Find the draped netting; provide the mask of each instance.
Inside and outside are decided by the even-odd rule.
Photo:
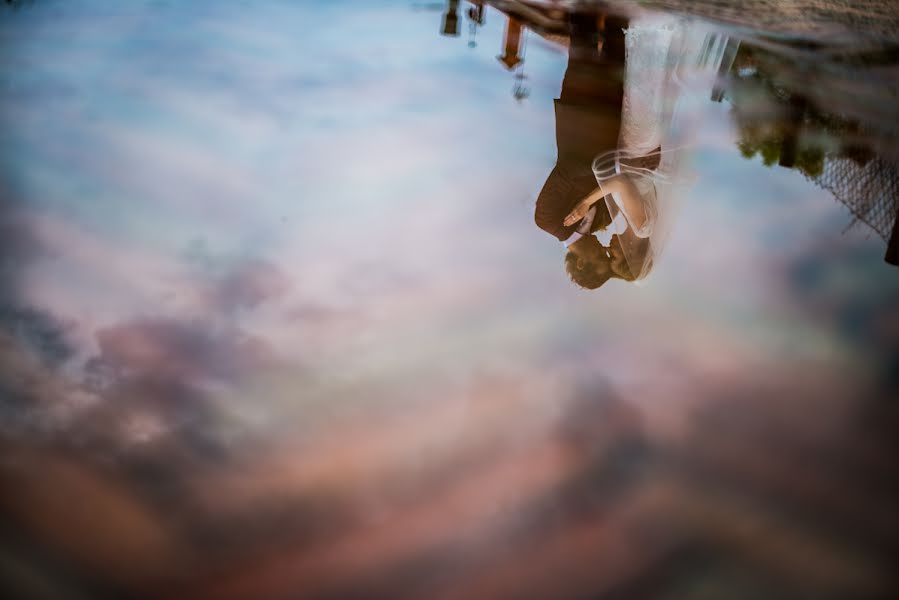
[[[848,208],[856,220],[866,224],[885,240],[889,240],[899,214],[899,169],[894,165],[878,157],[861,163],[850,157],[827,157],[821,173],[815,176],[806,176],[813,182],[832,193],[834,197]]]

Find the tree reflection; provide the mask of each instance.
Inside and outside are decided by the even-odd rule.
[[[874,147],[875,132],[858,121],[825,109],[807,97],[788,76],[790,66],[785,58],[762,48],[744,45],[737,54],[727,88],[727,94],[739,133],[738,148],[745,158],[761,157],[763,164],[770,167],[775,165],[799,171],[816,184],[832,193],[834,197],[849,209],[855,220],[864,222],[889,244],[885,258],[890,264],[899,264],[899,235],[896,230],[899,214],[899,166],[876,151]]]

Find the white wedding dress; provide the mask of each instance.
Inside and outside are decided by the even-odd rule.
[[[646,219],[634,220],[626,211],[615,193],[605,198],[613,223],[599,239],[604,243],[629,228],[639,238],[648,238],[650,251],[628,255],[628,247],[623,248],[630,269],[638,282],[648,276],[666,242],[683,197],[692,179],[686,171],[684,151],[695,129],[695,111],[689,111],[682,101],[687,92],[708,98],[729,40],[681,17],[648,16],[633,19],[625,33],[626,62],[621,127],[617,149],[597,156],[592,165],[600,189],[603,181],[617,175],[625,175],[631,179],[643,200]],[[650,157],[657,157],[658,165],[652,169],[639,165]],[[635,227],[635,221],[643,221],[642,227]]]

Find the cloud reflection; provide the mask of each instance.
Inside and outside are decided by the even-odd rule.
[[[196,6],[108,10],[36,2],[23,21],[0,22],[15,60],[34,63],[35,83],[0,88],[7,142],[2,157],[4,195],[0,224],[1,552],[51,584],[88,596],[350,598],[651,597],[707,589],[715,597],[866,597],[891,589],[888,548],[899,535],[890,491],[877,484],[890,474],[891,392],[897,291],[858,232],[843,236],[840,210],[794,173],[770,173],[738,156],[726,110],[704,106],[702,130],[712,149],[696,158],[705,175],[657,279],[647,289],[619,285],[590,298],[568,285],[558,268],[559,250],[532,226],[532,203],[553,163],[553,106],[566,61],[556,48],[532,43],[527,58],[532,92],[526,104],[514,105],[496,59],[505,18],[489,9],[477,49],[438,36],[440,12],[384,8],[365,3],[301,6],[267,2],[252,10]],[[87,43],[106,30],[118,32],[115,41]]]

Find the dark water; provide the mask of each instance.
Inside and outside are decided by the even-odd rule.
[[[899,526],[894,489],[899,359],[899,276],[897,258],[899,35],[861,18],[884,3],[861,3],[849,19],[820,2],[804,28],[799,3],[781,3],[785,19],[716,2],[686,7],[714,20],[664,21],[701,41],[705,78],[686,77],[681,93],[683,186],[664,249],[653,254],[651,278],[634,283],[616,276],[590,292],[567,276],[559,221],[593,186],[591,158],[618,140],[627,71],[621,32],[647,14],[502,2],[482,8],[467,2],[129,2],[35,0],[0,4],[0,571],[14,597],[442,598],[861,598],[890,596]],[[569,188],[547,182],[567,168]],[[553,216],[534,219],[540,197]]]

